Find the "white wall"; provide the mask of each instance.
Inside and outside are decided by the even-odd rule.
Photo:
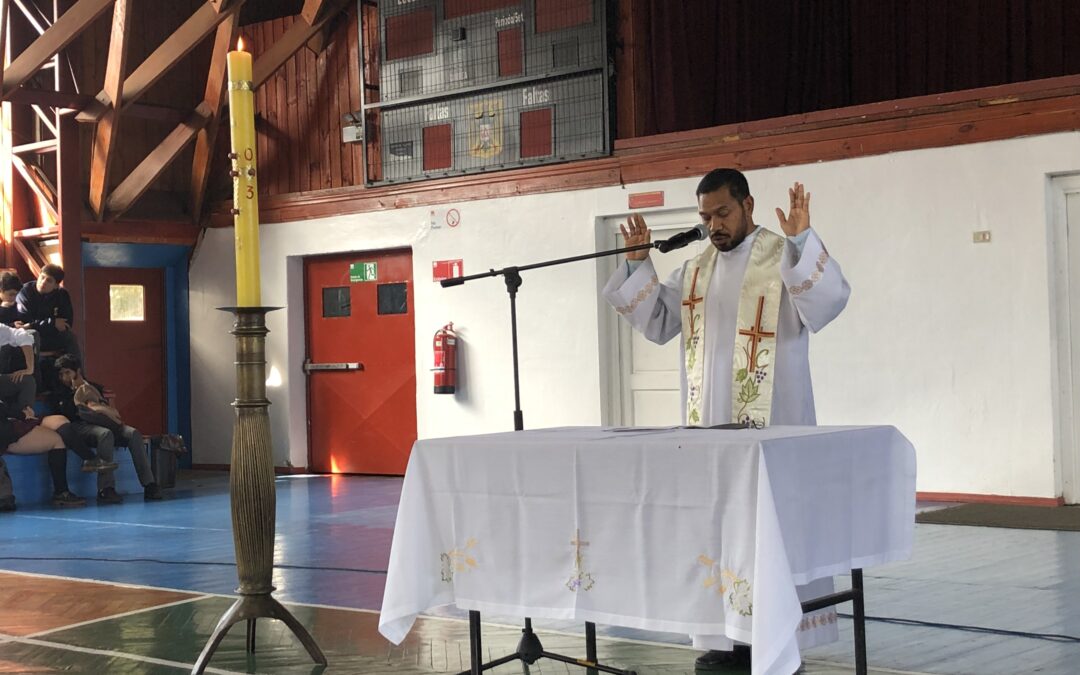
[[[894,424],[910,438],[919,452],[919,490],[1055,497],[1046,193],[1049,174],[1080,171],[1080,134],[1068,133],[748,172],[758,223],[778,230],[772,207],[786,204],[786,188],[799,179],[812,191],[812,222],[849,278],[854,291],[847,311],[810,343],[819,418],[821,424]],[[430,208],[415,208],[262,226],[263,304],[287,307],[269,316],[268,364],[282,372],[283,384],[270,390],[276,464],[307,465],[301,256],[411,245],[414,264],[419,433],[422,437],[507,430],[512,427],[508,300],[500,278],[444,289],[429,280],[431,260],[463,257],[466,274],[596,250],[603,218],[625,214],[628,192],[664,189],[668,210],[694,207],[695,178],[546,195],[534,195],[435,207],[438,220],[453,205],[463,214],[459,228],[430,228]],[[607,383],[602,379],[596,265],[589,262],[527,272],[518,298],[525,427],[601,424]],[[195,463],[228,463],[231,434],[234,369],[229,317],[213,308],[233,303],[232,229],[209,230],[191,268],[193,447]],[[454,397],[431,394],[431,337],[436,329],[452,319],[466,346],[463,395]],[[973,230],[992,230],[991,244],[972,244]]]

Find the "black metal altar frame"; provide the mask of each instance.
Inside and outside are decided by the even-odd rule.
[[[482,663],[481,615],[479,611],[469,611],[470,659],[470,670],[463,671],[457,675],[481,675],[482,672],[519,659],[530,665],[541,657],[587,668],[587,675],[596,675],[601,672],[617,675],[637,675],[631,670],[622,670],[598,663],[597,659],[595,622],[585,622],[586,648],[586,659],[578,659],[544,651],[539,639],[533,631],[530,619],[525,619],[526,623],[517,651],[487,663]],[[802,603],[802,611],[806,613],[849,602],[853,602],[853,610],[856,675],[867,675],[867,660],[863,574],[862,569],[851,569],[851,589],[813,599]]]

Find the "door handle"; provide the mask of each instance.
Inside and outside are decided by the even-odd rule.
[[[359,362],[336,362],[316,363],[306,359],[302,367],[306,375],[316,371],[360,371],[364,370],[363,364]]]

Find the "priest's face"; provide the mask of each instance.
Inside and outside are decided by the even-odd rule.
[[[715,191],[698,195],[699,215],[708,228],[711,242],[721,251],[730,251],[739,245],[754,228],[752,216],[754,202],[752,196],[748,196],[740,202],[731,196],[729,188],[725,186]]]

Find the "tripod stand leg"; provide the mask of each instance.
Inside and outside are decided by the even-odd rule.
[[[596,640],[596,630],[595,623],[591,622],[586,622],[585,626],[586,630],[586,659],[591,663],[597,663]],[[598,675],[598,671],[593,668],[588,668],[586,672],[589,675]]]

